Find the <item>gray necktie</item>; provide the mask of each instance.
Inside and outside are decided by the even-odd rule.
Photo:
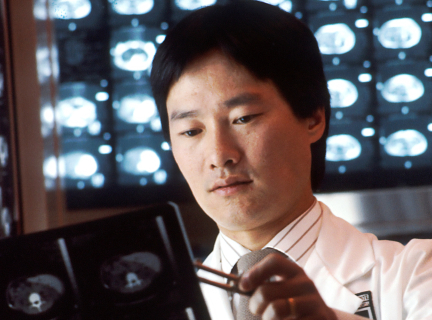
[[[282,254],[281,252],[275,249],[271,248],[266,248],[257,251],[253,251],[241,257],[238,261],[236,265],[233,269],[234,270],[237,266],[238,274],[242,274],[248,270],[254,265],[263,259],[268,255],[272,253],[277,253]],[[241,294],[238,308],[234,308],[235,318],[237,320],[260,320],[262,316],[256,316],[252,314],[249,310],[249,301],[250,297],[246,295]]]

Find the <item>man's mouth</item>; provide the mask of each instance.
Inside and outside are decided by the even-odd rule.
[[[226,190],[232,188],[238,187],[239,186],[248,184],[252,183],[252,180],[245,180],[229,179],[225,179],[227,180],[223,180],[216,182],[210,190],[210,192],[213,192],[219,190]]]

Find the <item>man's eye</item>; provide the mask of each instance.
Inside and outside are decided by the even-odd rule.
[[[202,131],[198,129],[191,129],[193,130],[188,130],[181,133],[181,135],[187,136],[188,137],[192,137],[200,133]]]
[[[235,124],[244,124],[249,122],[255,117],[257,116],[255,115],[247,115],[249,116],[244,116],[239,118],[234,121]]]

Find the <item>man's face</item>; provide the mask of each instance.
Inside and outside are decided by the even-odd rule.
[[[190,65],[170,90],[167,100],[170,134],[173,154],[197,201],[203,209],[217,224],[224,233],[235,238],[234,234],[238,232],[276,228],[280,229],[309,207],[313,201],[310,183],[310,169],[311,163],[310,144],[320,138],[324,130],[324,114],[320,110],[314,117],[306,119],[298,119],[271,81],[262,81],[253,76],[247,69],[217,52],[211,52]]]

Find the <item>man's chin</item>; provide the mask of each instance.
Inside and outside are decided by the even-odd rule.
[[[256,219],[252,219],[247,216],[240,217],[237,215],[234,219],[230,217],[226,219],[213,219],[216,223],[219,228],[222,232],[225,230],[232,233],[237,232],[247,232],[252,231],[260,227],[263,222],[259,221]]]

